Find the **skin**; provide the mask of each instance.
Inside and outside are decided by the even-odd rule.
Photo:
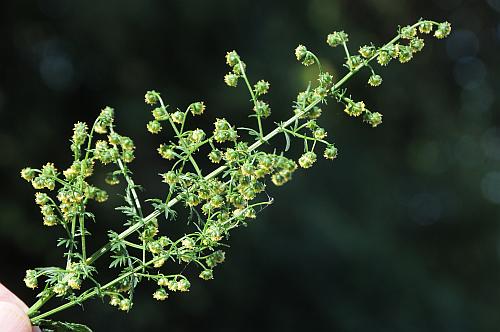
[[[23,302],[15,295],[0,283],[0,331],[5,332],[42,332],[38,327],[32,327],[29,319],[26,313],[28,309],[27,305]]]

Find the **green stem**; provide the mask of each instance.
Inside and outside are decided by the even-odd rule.
[[[80,212],[79,217],[80,232],[82,251],[82,260],[85,261],[86,259],[86,248],[85,235],[84,216],[82,212]]]
[[[239,64],[242,75],[243,78],[245,82],[251,96],[254,106],[255,108],[257,105],[257,99],[249,81],[242,63],[240,59],[238,63]],[[256,114],[258,124],[259,134],[259,139],[263,139],[263,130],[261,118],[259,114]]]
[[[41,296],[39,298],[28,310],[26,314],[28,315],[28,317],[33,315],[34,314],[48,301],[56,294],[52,292],[47,294],[47,293],[42,292]]]
[[[124,240],[123,241],[124,244],[133,248],[140,249],[138,250],[143,250],[144,246],[144,244],[142,245],[135,244],[135,243]]]
[[[351,64],[350,54],[347,46],[346,42],[343,42],[343,47],[346,54],[347,60],[348,65],[349,63],[349,68],[352,69],[350,64]]]
[[[76,217],[75,215],[72,219],[71,230],[71,235],[70,233],[71,239],[70,248],[69,248],[67,260],[66,269],[69,269],[70,266],[74,248],[75,246],[75,242],[76,222]]]
[[[318,141],[327,145],[330,144],[326,141],[321,139],[318,139],[304,135],[288,129],[284,128],[282,128],[283,131],[288,133],[296,137],[298,137],[307,140],[311,140],[315,142]]]

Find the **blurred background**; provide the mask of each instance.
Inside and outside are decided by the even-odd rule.
[[[208,129],[215,118],[224,116],[243,127],[254,122],[246,117],[252,109],[244,88],[230,89],[223,84],[226,51],[236,49],[247,64],[251,80],[269,79],[274,122],[290,117],[293,98],[316,73],[294,61],[293,49],[301,42],[317,53],[324,64],[337,78],[343,74],[343,51],[329,48],[324,41],[330,31],[344,29],[350,34],[352,52],[372,40],[377,46],[393,37],[398,25],[412,24],[421,17],[452,22],[454,31],[446,41],[427,38],[424,50],[410,64],[391,63],[390,67],[377,69],[385,80],[380,88],[367,87],[368,71],[348,82],[349,92],[372,110],[384,113],[384,125],[374,129],[344,114],[340,105],[330,102],[320,121],[339,148],[339,158],[333,162],[321,159],[310,171],[297,171],[292,182],[282,188],[268,187],[276,202],[247,227],[233,232],[225,264],[215,269],[215,280],[206,283],[193,278],[192,291],[159,303],[151,299],[151,286],[140,286],[133,310],[127,315],[95,300],[55,316],[63,320],[85,322],[97,331],[500,331],[500,126],[499,99],[500,0],[398,1],[394,0],[232,1],[158,1],[92,1],[1,1],[0,6],[0,175],[0,280],[28,303],[33,303],[35,293],[25,288],[22,280],[26,268],[62,264],[62,251],[54,246],[60,230],[45,228],[33,199],[34,190],[17,175],[27,165],[37,167],[51,160],[62,169],[70,164],[69,139],[74,121],[92,121],[106,104],[116,108],[118,129],[137,141],[137,160],[132,164],[136,181],[145,187],[142,198],[161,197],[166,188],[157,175],[168,167],[154,152],[157,145],[168,138],[149,135],[144,128],[151,115],[142,98],[146,89],[157,89],[172,107],[185,108],[190,102],[204,100],[208,106],[206,116],[192,125]],[[95,250],[103,244],[106,229],[122,230],[121,217],[112,207],[121,204],[113,192],[109,205],[93,206],[98,222],[90,227],[96,238],[88,245]],[[178,220],[170,227],[184,229],[184,220]],[[100,279],[109,281],[105,263]],[[291,153],[299,154],[301,145],[294,144]]]

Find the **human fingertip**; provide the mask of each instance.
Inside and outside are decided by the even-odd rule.
[[[0,302],[0,330],[3,332],[33,332],[32,327],[30,321],[25,312],[15,305],[11,303],[5,302]]]

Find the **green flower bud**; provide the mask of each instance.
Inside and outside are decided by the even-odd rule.
[[[159,301],[162,301],[168,298],[168,294],[164,288],[161,288],[157,290],[153,293],[153,298]]]
[[[233,68],[233,73],[239,76],[243,75],[246,69],[246,64],[242,61],[240,60]]]
[[[108,199],[108,195],[106,191],[99,189],[95,188],[97,189],[95,193],[95,201],[99,202],[100,203],[104,202]]]
[[[380,75],[376,74],[372,74],[369,79],[368,82],[368,84],[374,87],[379,86],[382,82],[382,77]]]
[[[322,113],[322,109],[318,107],[314,107],[314,108],[310,110],[307,114],[307,118],[312,119],[316,119],[320,117]]]
[[[195,247],[196,243],[193,239],[189,237],[186,237],[182,239],[181,243],[182,247],[189,249],[193,249]]]
[[[217,250],[219,251],[216,251],[211,255],[214,259],[217,264],[223,263],[225,260],[225,252],[221,250]]]
[[[189,291],[190,285],[191,285],[189,281],[186,279],[184,278],[178,281],[177,282],[177,289],[182,292],[185,292]]]
[[[133,150],[124,150],[122,153],[122,158],[123,162],[128,163],[132,162],[135,159],[134,152]]]
[[[347,64],[350,69],[353,69],[357,67],[362,64],[364,60],[363,59],[361,56],[355,55],[357,56],[352,56],[347,60]]]
[[[388,54],[390,57],[394,59],[398,57],[399,55],[399,50],[401,45],[400,44],[396,44],[394,45],[387,45],[384,49]]]
[[[263,80],[259,80],[254,86],[254,91],[257,96],[260,96],[265,94],[268,92],[270,84],[269,83],[269,82]]]
[[[81,280],[75,276],[71,276],[67,281],[67,285],[72,289],[75,290],[79,290],[81,287]]]
[[[38,177],[33,178],[31,182],[34,189],[38,189],[36,190],[43,189],[45,186],[45,181],[44,177],[40,176],[36,176]]]
[[[323,139],[327,136],[327,132],[322,128],[318,128],[314,130],[314,138],[317,139]]]
[[[227,52],[226,57],[226,63],[231,67],[233,67],[238,64],[239,60],[239,57],[236,51],[232,50],[234,51]]]
[[[301,167],[306,169],[309,168],[316,162],[317,158],[316,154],[314,152],[310,151],[305,153],[299,158],[299,164]]]
[[[319,74],[318,82],[319,80],[320,86],[321,86],[325,88],[330,88],[333,84],[333,77],[330,73],[326,72],[323,72]]]
[[[402,28],[401,27],[400,32],[401,38],[406,39],[411,39],[415,37],[417,33],[417,31],[415,27],[410,26],[406,26]]]
[[[371,112],[367,111],[364,116],[364,119],[362,119],[373,127],[376,127],[382,123],[382,114],[381,114],[377,112]]]
[[[191,142],[196,144],[201,142],[205,137],[205,133],[204,132],[202,129],[197,129],[192,131],[191,131],[189,135],[189,139]]]
[[[37,275],[35,270],[27,270],[26,273],[26,277],[25,275],[24,281],[27,287],[30,288],[35,289],[38,285],[37,279]]]
[[[419,26],[419,30],[421,33],[428,34],[433,31],[433,24],[431,22],[427,21],[422,21]]]
[[[410,41],[409,46],[412,52],[415,53],[416,53],[422,50],[425,44],[423,39],[419,38],[415,38]]]
[[[37,205],[43,205],[47,204],[50,200],[48,195],[44,193],[37,192],[35,195],[35,201]]]
[[[32,169],[33,168],[26,167],[21,170],[21,177],[27,181],[31,181],[35,178],[36,174],[36,170]]]
[[[185,114],[184,113],[180,111],[175,111],[171,116],[173,122],[176,123],[181,124],[183,123],[185,118]]]
[[[112,125],[114,118],[114,109],[108,106],[103,109],[102,109],[94,127],[94,131],[102,134],[106,133],[108,128]]]
[[[334,145],[330,145],[326,147],[323,156],[327,159],[332,160],[336,158],[338,153],[338,152],[337,148]]]
[[[238,80],[239,76],[233,73],[229,73],[224,76],[224,82],[230,87],[236,87],[238,83]]]
[[[348,99],[347,104],[344,110],[344,112],[351,116],[357,117],[358,116],[362,114],[365,110],[365,106],[364,102],[360,101],[361,102],[353,102],[352,100]]]
[[[145,100],[146,104],[153,105],[154,105],[159,102],[159,93],[153,90],[149,91],[147,91],[145,95]]]
[[[410,61],[413,57],[413,54],[412,49],[408,46],[400,46],[399,54],[399,58],[398,58],[401,63],[405,63]]]
[[[135,149],[135,146],[132,139],[128,137],[124,136],[121,136],[120,140],[120,144],[122,148],[122,149],[127,150],[131,150]]]
[[[179,178],[179,175],[174,171],[169,171],[166,173],[162,174],[163,179],[163,183],[164,182],[170,185],[173,185],[178,182]]]
[[[117,133],[115,132],[111,132],[108,136],[108,142],[113,145],[119,145],[121,140],[121,136]]]
[[[161,157],[168,160],[173,160],[176,156],[176,154],[173,148],[173,146],[164,144],[161,144],[157,150]]]
[[[196,206],[200,204],[201,200],[199,196],[193,193],[188,193],[185,200],[186,205],[192,207]]]
[[[152,114],[155,120],[159,121],[163,121],[168,119],[168,114],[167,110],[163,107],[158,107],[152,110]]]
[[[266,118],[270,116],[271,112],[270,108],[268,104],[260,100],[257,100],[253,109],[257,116],[261,117]]]
[[[46,226],[50,226],[49,227],[57,225],[57,217],[54,215],[47,215],[49,216],[44,216],[43,220],[43,224]]]
[[[215,208],[220,208],[224,204],[224,200],[223,196],[219,195],[213,195],[210,200],[210,204]]]
[[[113,306],[119,306],[120,302],[120,298],[119,297],[115,295],[111,295],[109,304]]]
[[[78,146],[82,145],[85,141],[87,137],[87,129],[88,129],[86,124],[82,122],[78,122],[74,124],[73,135],[73,143],[77,145]]]
[[[335,31],[327,36],[327,44],[332,47],[335,47],[343,44],[348,42],[348,35],[343,31]]]
[[[295,50],[295,54],[296,58],[298,61],[302,61],[305,56],[306,56],[307,52],[308,52],[306,47],[302,45],[298,45]]]
[[[256,217],[256,212],[254,208],[253,207],[249,207],[245,209],[244,213],[244,217],[250,219],[255,219]]]
[[[450,34],[451,30],[451,24],[448,22],[442,22],[444,23],[439,23],[434,35],[436,38],[441,39],[445,38]]]
[[[159,133],[162,129],[161,123],[156,120],[151,120],[153,121],[149,121],[147,125],[147,129],[150,133],[155,134]]]
[[[208,156],[211,162],[215,163],[219,163],[222,159],[223,156],[222,151],[218,150],[219,149],[215,149],[211,151]]]
[[[361,47],[360,48],[358,52],[359,52],[363,58],[368,59],[374,56],[376,52],[376,50],[374,46],[370,45],[365,45]]]
[[[41,208],[41,212],[43,216],[50,216],[54,215],[54,211],[52,206],[48,205],[42,205]]]
[[[56,284],[55,285],[52,289],[56,295],[56,296],[60,297],[64,296],[67,292],[68,290],[68,286],[65,284],[60,282]]]
[[[274,173],[271,178],[272,182],[277,186],[280,186],[284,184],[289,180],[286,172],[277,172],[279,173]]]
[[[377,62],[382,66],[386,66],[390,61],[392,59],[388,52],[384,50],[381,50],[377,58]]]
[[[160,277],[157,282],[157,285],[160,286],[168,286],[170,283],[169,279],[165,277]]]
[[[200,278],[204,280],[209,280],[213,279],[213,270],[209,269],[202,271],[199,275]]]
[[[120,310],[125,311],[129,311],[132,306],[132,302],[128,299],[123,299],[120,301],[119,308]]]
[[[105,181],[107,184],[112,185],[116,185],[120,183],[118,176],[112,173],[108,173],[106,176]]]
[[[56,177],[57,175],[57,170],[54,165],[53,163],[48,163],[42,167],[42,171],[41,172],[42,176],[49,177]]]
[[[309,66],[315,63],[315,59],[312,53],[308,51],[305,56],[302,62],[303,65],[305,66]]]
[[[203,114],[204,111],[206,107],[205,108],[204,102],[194,102],[196,103],[192,103],[189,107],[189,109],[193,115],[199,115]]]

